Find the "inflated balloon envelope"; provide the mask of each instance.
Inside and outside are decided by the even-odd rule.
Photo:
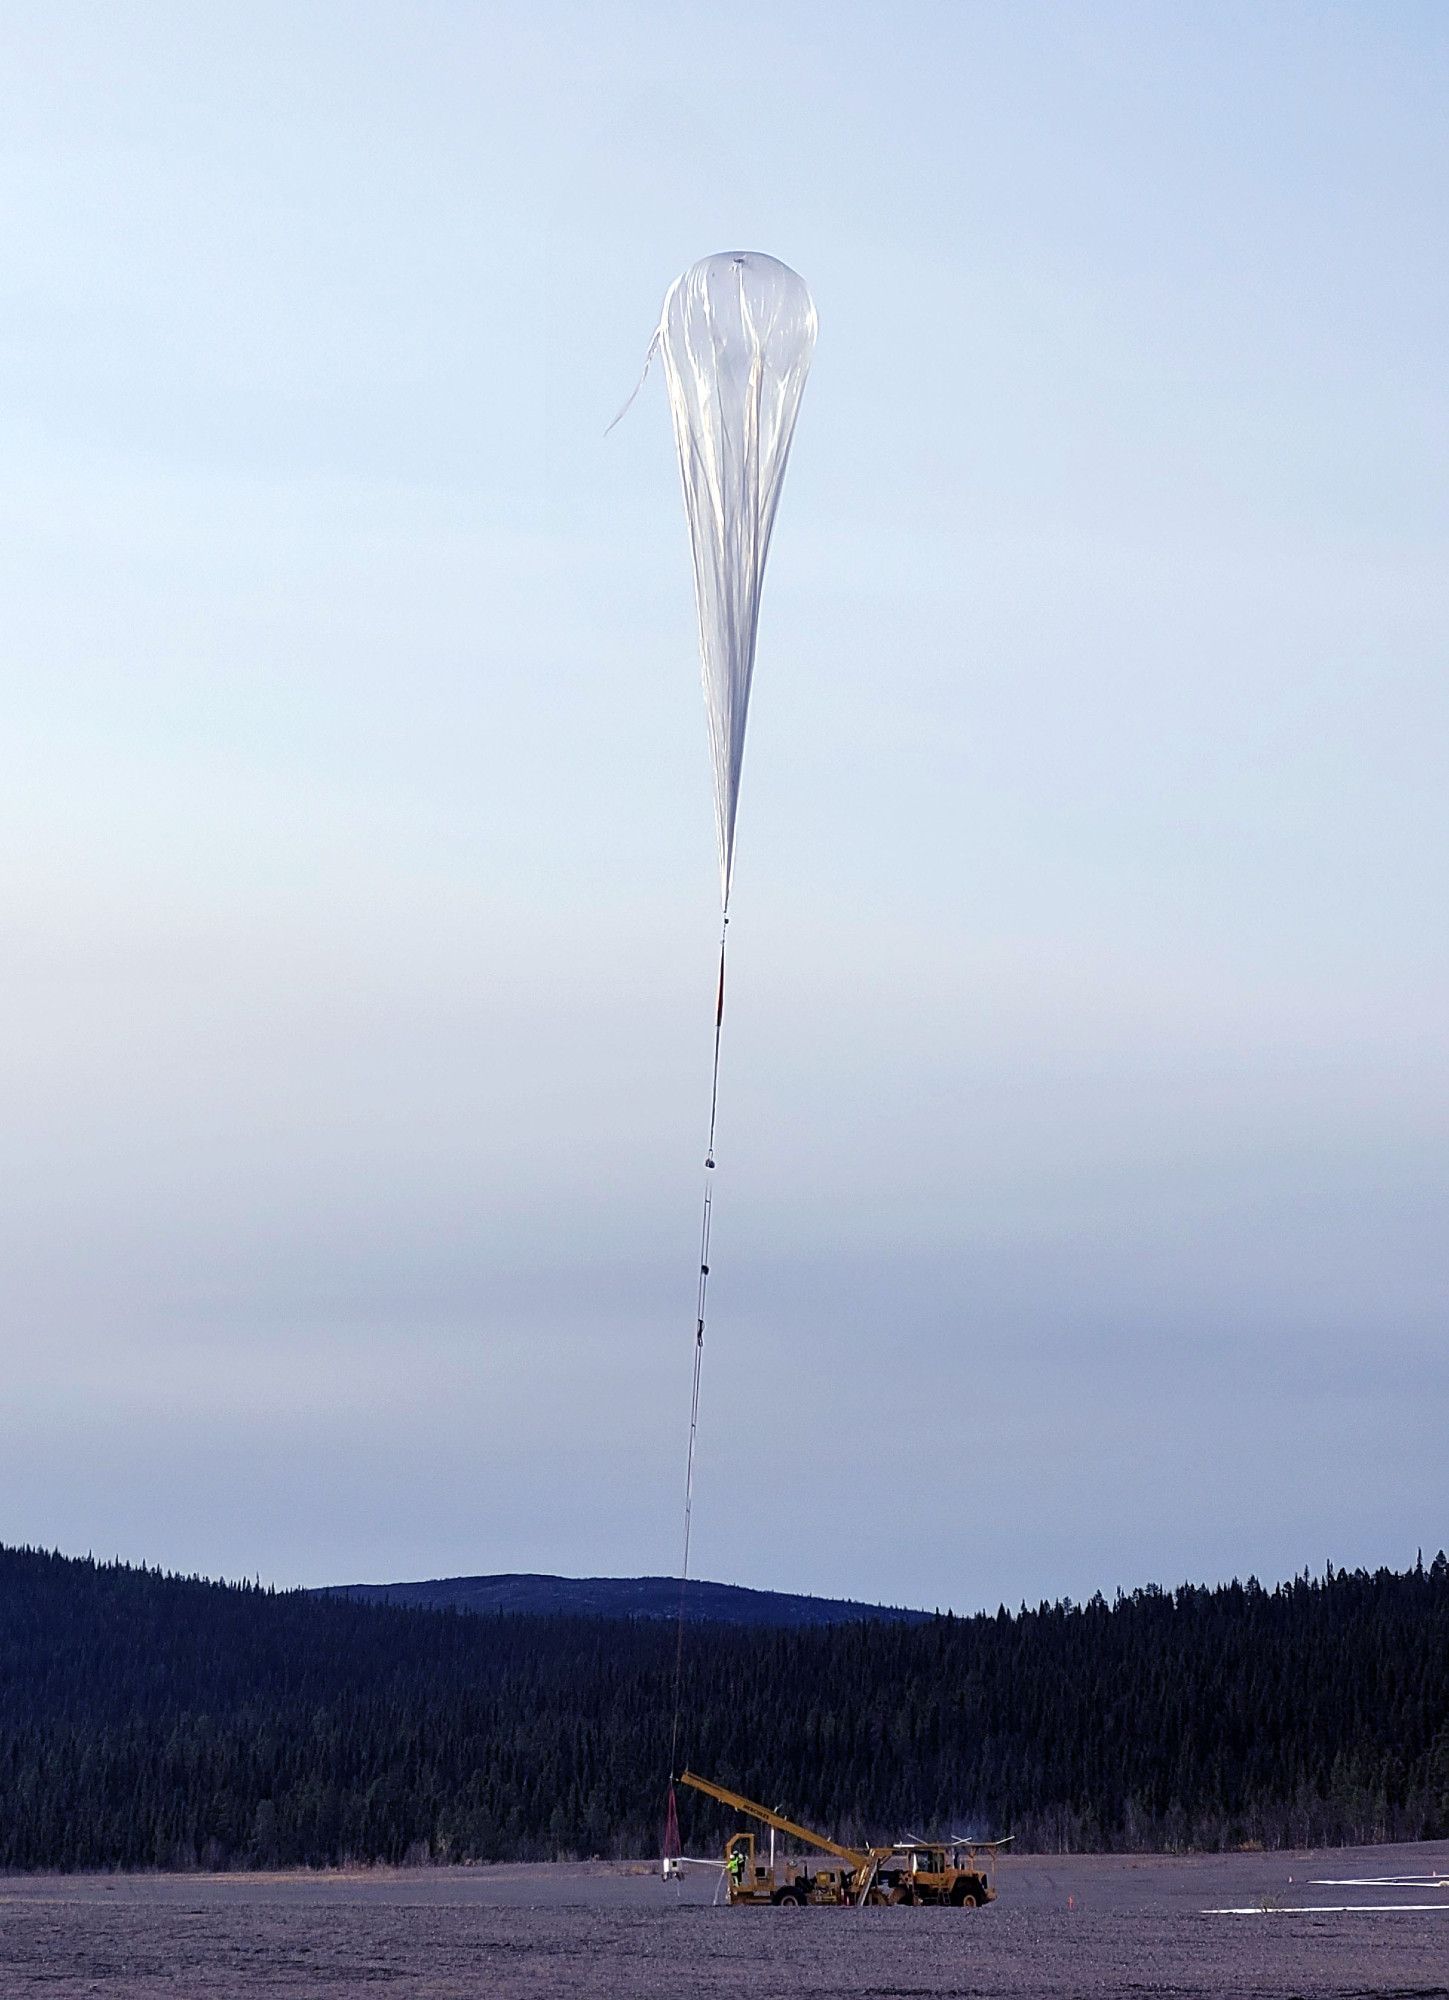
[[[735,251],[707,257],[682,274],[666,295],[656,342],[663,357],[693,557],[703,681],[713,764],[722,901],[728,911],[739,789],[765,564],[799,406],[813,352],[818,321],[806,283],[785,264],[758,252]]]

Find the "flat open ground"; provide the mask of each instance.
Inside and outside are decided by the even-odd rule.
[[[438,2000],[478,1996],[599,1995],[611,2000],[653,2000],[653,1996],[890,1996],[1146,1996],[1399,1996],[1449,1996],[1449,1843],[1318,1853],[1192,1857],[1021,1857],[1002,1866],[999,1902],[982,1911],[711,1908],[713,1875],[699,1869],[678,1889],[644,1870],[604,1864],[288,1875],[0,1877],[0,1997],[99,1995],[119,2000],[396,1994]]]

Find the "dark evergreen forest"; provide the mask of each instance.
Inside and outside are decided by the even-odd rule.
[[[225,1585],[26,1550],[0,1550],[0,1868],[225,1867],[639,1854],[657,1850],[665,1781],[675,1633],[659,1621],[464,1615]],[[1428,1568],[1171,1590],[910,1624],[877,1621],[799,1630],[696,1625],[686,1634],[683,1756],[693,1767],[850,1839],[932,1831],[1016,1834],[1023,1847],[1058,1850],[1300,1845],[1449,1836],[1449,1563],[1441,1553]],[[680,1794],[688,1850],[711,1850],[727,1827],[715,1807]]]

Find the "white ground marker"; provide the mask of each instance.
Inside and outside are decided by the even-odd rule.
[[[1208,1915],[1265,1916],[1307,1914],[1340,1914],[1418,1912],[1434,1912],[1449,1914],[1449,1901],[1435,1903],[1366,1905],[1258,1905],[1210,1909],[1201,1912]]]

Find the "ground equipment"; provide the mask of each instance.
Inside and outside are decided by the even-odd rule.
[[[815,1866],[803,1858],[785,1858],[777,1868],[772,1850],[769,1866],[757,1860],[755,1833],[746,1829],[731,1835],[724,1848],[723,1865],[730,1904],[861,1906],[869,1904],[937,1905],[975,1909],[995,1899],[995,1860],[1008,1841],[907,1841],[888,1846],[852,1847],[836,1841],[738,1793],[685,1770],[679,1781],[785,1836],[839,1861],[839,1868]]]

